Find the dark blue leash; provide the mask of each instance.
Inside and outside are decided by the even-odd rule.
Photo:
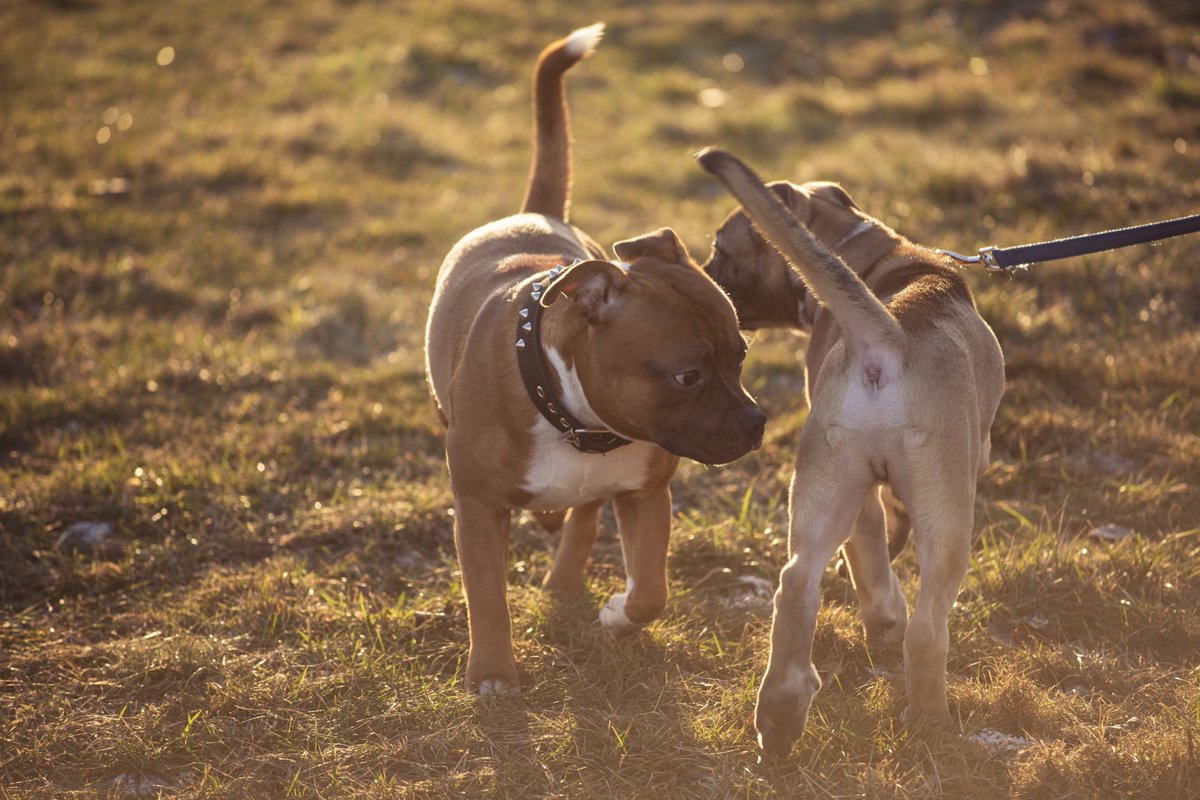
[[[982,264],[990,271],[1010,272],[1033,264],[1101,252],[1164,239],[1200,231],[1200,213],[1174,219],[1142,225],[1059,239],[1047,242],[1004,248],[992,246],[981,248],[977,256],[966,256],[947,250],[937,250],[963,264]]]

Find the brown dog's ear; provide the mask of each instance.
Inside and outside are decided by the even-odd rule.
[[[620,259],[631,262],[640,257],[653,257],[664,261],[689,265],[694,264],[686,247],[673,230],[669,228],[661,228],[657,231],[633,239],[617,242],[614,246],[614,251]]]
[[[630,280],[624,270],[609,261],[592,260],[582,261],[568,267],[547,285],[539,302],[546,308],[561,296],[567,297],[575,303],[590,324],[600,324],[608,321],[614,316],[622,304],[624,291]]]

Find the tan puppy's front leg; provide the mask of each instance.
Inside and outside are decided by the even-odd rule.
[[[605,500],[601,499],[571,508],[566,516],[559,545],[552,566],[543,583],[545,590],[564,596],[578,596],[583,594],[585,569],[598,534],[598,517]]]
[[[802,431],[798,457],[791,485],[790,524],[790,550],[793,555],[781,573],[780,584],[775,595],[768,666],[759,690],[754,718],[760,747],[770,755],[785,756],[805,729],[811,701],[822,685],[812,661],[812,646],[820,600],[820,577],[833,554],[844,540],[873,482],[868,475],[856,474],[827,447],[822,434],[811,421]]]
[[[511,627],[506,598],[507,580],[506,569],[510,519],[510,511],[456,495],[455,538],[467,606],[470,642],[466,678],[468,687],[484,695],[515,691],[520,687],[511,640]]]
[[[903,723],[942,723],[950,719],[946,695],[946,669],[949,639],[948,617],[968,568],[975,493],[974,476],[968,470],[955,481],[944,468],[935,480],[921,482],[914,486],[914,495],[910,510],[920,574],[920,583],[915,609],[909,622],[904,642],[906,687],[909,706],[902,716]]]
[[[601,610],[599,619],[604,628],[617,633],[626,632],[644,626],[660,615],[666,605],[667,595],[666,563],[671,520],[671,502],[669,488],[665,487],[616,495],[614,502],[627,578],[626,591],[611,598]]]
[[[908,614],[907,603],[899,582],[892,568],[883,487],[877,491],[869,493],[856,519],[853,531],[844,548],[852,580],[860,601],[868,648],[874,660],[890,655],[889,651],[898,650],[904,638]]]

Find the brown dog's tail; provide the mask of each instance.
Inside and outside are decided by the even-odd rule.
[[[543,50],[535,67],[533,83],[534,133],[534,158],[522,211],[548,215],[567,221],[571,177],[571,159],[568,111],[563,85],[564,74],[575,64],[590,54],[599,42],[604,32],[604,24],[599,23],[577,30]]]
[[[811,233],[779,200],[750,168],[733,155],[716,148],[707,148],[695,156],[703,167],[721,179],[765,238],[787,258],[819,300],[831,311],[852,351],[863,354],[873,346],[894,352],[901,346],[904,336],[897,320],[842,259],[815,239]]]

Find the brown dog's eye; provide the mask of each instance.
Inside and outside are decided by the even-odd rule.
[[[683,387],[689,387],[694,385],[699,381],[700,375],[698,370],[691,370],[676,374],[673,377],[676,383]]]

